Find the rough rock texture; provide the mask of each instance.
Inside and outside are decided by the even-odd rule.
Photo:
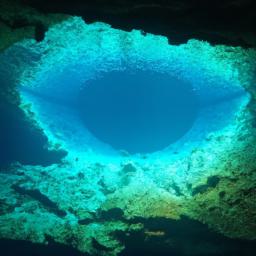
[[[45,15],[47,14],[41,14],[34,9],[24,5],[20,1],[10,0],[12,1],[1,0],[0,3],[0,51],[2,51],[9,46],[16,42],[21,40],[25,38],[34,38],[38,41],[43,40],[45,31],[47,31],[48,27],[63,20],[68,16],[63,14],[59,15],[53,14]]]
[[[230,170],[230,175],[225,177],[219,177],[219,182],[214,187],[210,187],[206,190],[194,195],[188,206],[188,215],[205,223],[217,231],[220,231],[227,236],[240,238],[255,239],[256,209],[255,204],[256,206],[255,169],[255,165],[254,161],[256,152],[254,146],[247,145],[244,149],[237,149],[229,154],[230,160],[225,162],[222,168]],[[238,146],[245,138],[239,136],[235,142]],[[251,138],[251,143],[254,145],[256,136],[254,131]]]
[[[1,126],[0,131],[0,139],[1,143],[0,150],[5,152],[1,154],[0,159],[1,165],[8,164],[13,158],[17,158],[13,161],[19,161],[25,163],[30,163],[45,164],[54,162],[58,162],[63,155],[58,152],[53,152],[52,154],[44,147],[47,143],[47,139],[42,133],[41,129],[37,127],[34,127],[24,114],[18,107],[20,103],[20,99],[15,87],[16,87],[14,80],[9,76],[1,76],[0,79],[1,88],[0,93],[0,110],[1,114],[0,119]],[[61,14],[62,15],[51,14],[47,15],[38,13],[37,11],[27,6],[20,4],[20,1],[10,0],[0,0],[0,52],[2,52],[10,46],[15,43],[26,38],[34,38],[38,41],[42,40],[49,26],[50,26],[66,19],[67,15]],[[4,144],[10,144],[14,141],[16,141],[16,148],[4,148]],[[26,152],[24,140],[26,140],[28,136],[31,137],[31,143],[27,144],[27,150]],[[15,131],[12,129],[15,123],[17,127]],[[38,160],[37,154],[43,158]]]
[[[35,27],[43,32],[45,24],[49,29],[42,41],[26,40],[18,43],[1,54],[1,78],[6,84],[2,97],[18,104],[20,95],[23,96],[20,106],[32,124],[40,128],[49,141],[49,148],[66,150],[69,154],[61,163],[47,166],[14,164],[8,168],[1,168],[0,177],[0,238],[23,239],[40,243],[47,243],[49,238],[93,255],[119,255],[134,237],[148,246],[153,241],[161,247],[188,255],[206,255],[226,252],[227,255],[234,255],[234,245],[225,247],[218,241],[241,243],[240,239],[252,240],[256,238],[255,165],[256,152],[255,105],[256,100],[255,83],[255,50],[221,45],[214,47],[207,43],[193,40],[182,46],[169,46],[166,38],[154,36],[140,31],[134,31],[130,33],[112,29],[107,24],[97,24],[87,25],[80,19],[40,14],[32,9],[22,9],[21,18],[16,21],[23,28],[17,28],[14,22],[21,7],[7,4],[2,1],[1,15],[1,26],[5,29],[6,41],[1,40],[2,50],[23,38],[35,37]],[[120,58],[139,68],[143,67],[168,72],[187,79],[193,79],[199,90],[207,85],[207,91],[214,88],[221,89],[229,82],[230,87],[246,88],[251,98],[233,105],[236,112],[224,127],[220,127],[204,135],[196,146],[191,142],[191,149],[183,140],[186,150],[179,145],[170,149],[167,153],[134,157],[124,152],[112,158],[108,158],[91,148],[90,144],[83,143],[83,137],[75,133],[80,127],[72,113],[65,108],[55,109],[52,104],[15,90],[18,84],[29,90],[47,93],[62,91],[62,95],[72,97],[84,75],[77,66],[70,67],[70,63],[83,67],[91,67],[91,70],[122,68]],[[64,88],[61,78],[64,72],[78,83]],[[249,6],[254,5],[249,1],[242,3],[232,1],[231,5],[226,2],[223,12],[228,9],[233,10],[239,4]],[[241,45],[254,43],[245,39],[245,25],[239,28],[242,39]],[[188,242],[184,225],[191,228],[192,243]],[[217,111],[215,122],[226,118],[225,113]],[[228,24],[224,31],[234,35],[237,30],[232,30],[233,25]],[[93,20],[95,16],[91,16],[86,11],[83,19]],[[216,232],[217,239],[209,234],[207,227]],[[145,10],[145,6],[136,5],[132,10]],[[81,9],[82,1],[71,13]],[[190,6],[187,1],[181,2],[185,7]],[[247,24],[251,22],[252,17],[248,14]],[[104,9],[109,15],[110,9],[106,5]],[[114,16],[121,12],[113,8]],[[102,5],[97,4],[99,15]],[[230,44],[237,44],[236,40],[231,40]],[[95,6],[91,3],[90,14]],[[246,241],[242,248],[249,247]],[[86,56],[82,62],[80,54]],[[36,1],[38,9],[41,1]],[[203,240],[199,234],[206,235]],[[230,90],[228,85],[224,91]],[[216,38],[209,41],[216,42]],[[138,27],[147,31],[144,27]],[[95,74],[91,72],[89,77]]]
[[[47,31],[48,27],[59,22],[63,21],[68,16],[63,14],[59,15],[51,14],[47,15],[38,13],[37,11],[27,6],[22,5],[20,1],[10,0],[12,1],[1,0],[0,3],[0,52],[4,50],[16,42],[17,42],[26,38],[33,38],[38,39],[38,42],[44,38],[44,33]],[[16,93],[15,89],[10,86],[13,85],[12,81],[2,81],[3,77],[1,77],[1,90],[0,95],[1,99],[17,104],[19,103],[19,97]]]

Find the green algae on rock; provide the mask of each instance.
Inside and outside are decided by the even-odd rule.
[[[255,94],[254,90],[255,50],[223,46],[212,46],[206,42],[191,40],[186,44],[178,46],[169,45],[165,37],[150,35],[144,35],[139,31],[126,32],[114,29],[104,23],[86,24],[81,18],[73,17],[49,28],[44,41],[37,43],[33,40],[26,39],[15,44],[0,55],[0,75],[7,77],[21,98],[20,108],[25,112],[31,122],[40,128],[49,140],[49,149],[64,149],[68,154],[61,163],[48,166],[14,165],[11,171],[0,173],[1,187],[0,202],[4,202],[0,212],[0,238],[23,239],[41,243],[47,243],[47,236],[58,242],[71,245],[81,251],[96,255],[101,251],[106,255],[116,255],[122,251],[125,245],[112,234],[118,231],[123,232],[142,231],[149,236],[153,236],[153,231],[145,230],[143,220],[163,218],[167,221],[180,221],[183,215],[206,224],[212,229],[228,237],[248,239],[255,239],[255,161],[256,157],[254,115]],[[190,82],[200,98],[201,105],[205,107],[194,126],[180,141],[171,145],[162,151],[155,152],[144,157],[139,154],[121,154],[93,137],[80,122],[74,110],[62,103],[75,101],[81,87],[87,80],[96,79],[104,73],[115,70],[124,71],[127,67],[168,74]],[[213,101],[221,104],[206,105],[211,96]],[[106,212],[112,211],[115,217],[108,218]],[[221,101],[227,96],[231,96],[229,102]],[[38,199],[38,195],[44,195],[44,202]],[[37,191],[37,195],[32,195],[33,191]],[[59,211],[67,214],[55,214]],[[58,100],[58,105],[51,99]]]

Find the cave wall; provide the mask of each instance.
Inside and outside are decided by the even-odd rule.
[[[140,166],[126,164],[116,169],[111,166],[98,163],[87,165],[71,162],[46,167],[36,166],[16,166],[7,173],[1,173],[1,217],[0,222],[1,236],[13,239],[26,239],[34,242],[47,243],[48,236],[61,243],[70,244],[81,251],[93,253],[100,251],[106,254],[116,254],[123,250],[123,242],[129,244],[128,238],[123,236],[139,232],[141,240],[166,238],[169,250],[177,242],[189,251],[192,247],[182,245],[183,236],[178,240],[167,231],[152,227],[161,220],[170,225],[183,224],[183,215],[206,224],[216,232],[230,238],[255,239],[255,164],[255,131],[252,120],[247,119],[250,130],[244,130],[236,140],[238,147],[227,153],[229,157],[222,165],[215,167],[229,170],[230,176],[226,177],[220,176],[214,177],[213,180],[203,179],[190,188],[191,195],[172,197],[164,190],[144,181],[147,186],[141,190]],[[109,22],[113,27],[129,30],[136,28],[142,30],[141,35],[149,32],[167,36],[170,43],[178,44],[186,42],[190,37],[206,40],[213,44],[225,43],[232,46],[255,47],[255,36],[252,28],[255,4],[251,1],[215,1],[210,5],[205,5],[203,1],[160,1],[147,3],[136,1],[93,1],[85,3],[85,1],[63,1],[61,5],[54,1],[11,1],[1,1],[0,16],[0,49],[3,51],[16,42],[26,38],[34,38],[41,42],[49,27],[66,19],[71,15],[82,15],[85,21],[92,22],[96,20]],[[16,107],[21,102],[13,86],[15,77],[10,77],[10,82],[2,83],[1,97]],[[255,59],[250,57],[254,50],[249,49],[245,59],[246,64],[240,68],[241,74],[246,73],[249,77],[254,72],[253,63]],[[255,113],[255,93],[254,80],[244,81],[244,86],[251,94],[253,99],[249,105],[252,117]],[[112,184],[108,175],[111,172],[120,175],[120,182],[124,186],[120,189]],[[194,151],[190,161],[201,166],[200,151]],[[108,212],[115,213],[114,219],[109,218]],[[233,48],[234,54],[239,53],[239,48]],[[21,113],[18,107],[16,113],[18,119]],[[221,60],[223,53],[220,49],[218,53]],[[195,232],[201,225],[192,228]],[[200,248],[204,246],[197,240]],[[241,67],[241,61],[235,64]],[[178,194],[183,191],[176,188]],[[65,13],[60,15],[49,13]],[[28,6],[35,6],[35,10]],[[180,36],[173,36],[176,32]],[[247,69],[248,62],[251,69]],[[16,228],[15,234],[12,227]],[[240,151],[240,145],[244,150]],[[105,203],[101,204],[106,197]],[[22,113],[22,118],[26,118]],[[74,170],[71,174],[70,169]]]

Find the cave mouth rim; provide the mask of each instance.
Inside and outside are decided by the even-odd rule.
[[[192,129],[193,131],[193,126],[179,139],[173,143],[168,144],[167,146],[158,150],[144,153],[144,152],[131,153],[123,149],[119,150],[114,148],[109,144],[97,139],[94,134],[89,132],[91,136],[92,141],[96,140],[96,144],[87,143],[83,144],[87,147],[88,145],[88,150],[84,151],[83,149],[79,148],[75,148],[67,142],[65,138],[61,138],[59,139],[52,135],[52,132],[47,125],[45,127],[44,121],[37,117],[38,115],[41,116],[41,111],[37,109],[30,111],[35,114],[32,118],[34,121],[34,117],[40,128],[46,131],[50,144],[48,146],[48,150],[56,150],[55,145],[60,145],[60,148],[68,152],[68,155],[71,156],[75,154],[81,156],[85,153],[89,156],[92,161],[96,161],[97,156],[108,161],[111,159],[114,161],[124,157],[128,157],[142,161],[148,161],[150,157],[154,163],[159,158],[167,160],[171,154],[174,159],[180,155],[179,151],[184,149],[185,143],[188,147],[185,151],[189,153],[193,148],[199,146],[193,141],[188,140],[187,135]],[[184,77],[179,77],[174,74],[168,72],[150,68],[144,68],[146,69],[137,68],[136,70],[140,71],[144,71],[164,75],[178,79],[183,82],[188,82],[191,88],[198,97],[198,101],[201,102],[201,96],[200,92],[201,88],[197,88],[193,80],[189,81]],[[107,71],[96,72],[88,79],[85,81],[92,81],[97,80],[101,78],[102,74],[108,74],[114,71],[121,73],[126,70],[127,66],[123,66],[122,69],[111,69]],[[19,87],[19,95],[23,97],[23,91],[31,90],[27,87],[23,87],[21,84]],[[26,94],[24,99],[26,100],[22,99],[22,104],[30,103],[29,104],[34,103],[34,99],[26,99]],[[239,88],[243,90],[243,95],[247,94],[247,96],[250,96],[246,89],[240,84]],[[194,123],[195,125],[202,109],[200,105],[198,115]],[[25,109],[25,112],[31,117],[29,109],[29,111]],[[31,89],[32,93],[34,93],[32,87]],[[67,159],[70,157],[66,157]],[[32,108],[34,109],[33,105]]]
[[[198,50],[212,53],[212,46],[205,42],[195,40],[191,40],[183,46],[174,46],[167,44],[165,38],[154,35],[148,35],[142,39],[139,31],[126,32],[114,30],[104,23],[87,24],[79,17],[72,17],[71,19],[51,28],[46,36],[46,38],[42,44],[44,50],[46,39],[56,39],[55,35],[59,35],[59,31],[61,31],[75,37],[82,35],[86,32],[86,37],[80,38],[83,44],[77,44],[77,40],[66,41],[66,36],[63,42],[65,49],[70,49],[74,47],[75,57],[68,52],[62,51],[55,51],[54,54],[46,54],[46,58],[41,61],[42,66],[38,70],[28,66],[28,71],[32,70],[35,74],[31,77],[26,73],[20,77],[20,85],[26,87],[35,87],[39,84],[38,88],[44,86],[48,81],[47,79],[41,82],[42,75],[51,73],[52,70],[56,71],[55,76],[57,78],[62,74],[62,70],[56,63],[56,57],[60,58],[59,63],[67,63],[66,60],[70,58],[73,62],[68,63],[66,67],[73,63],[77,64],[77,58],[86,49],[86,54],[96,60],[89,68],[88,74],[79,77],[80,73],[76,70],[69,72],[72,77],[77,76],[77,80],[82,81],[82,79],[92,79],[86,75],[92,76],[97,75],[99,70],[103,70],[107,72],[114,69],[122,69],[124,64],[135,65],[139,67],[161,72],[165,72],[171,75],[180,75],[182,79],[192,81],[195,74],[199,77],[202,82],[209,82],[209,89],[212,84],[210,80],[215,81],[220,78],[222,87],[222,82],[226,82],[228,77],[236,87],[238,81],[240,88],[240,81],[236,77],[224,76],[221,68],[224,64],[218,60],[219,65],[215,65],[215,56],[209,58],[209,54],[198,55]],[[50,142],[48,148],[53,149],[53,145],[57,143],[61,144],[63,148],[67,149],[70,155],[75,154],[81,151],[81,147],[77,147],[76,138],[74,138],[74,142],[60,136],[56,136],[54,129],[47,124],[47,122],[39,117],[38,122],[40,127],[46,132]],[[108,48],[109,39],[116,39],[116,33],[120,34],[129,35],[128,39],[131,39],[128,50],[125,55],[117,54],[116,49],[113,51],[112,43]],[[88,31],[92,31],[92,36],[97,29],[97,34],[99,27],[104,33],[104,37],[107,41],[102,40],[102,44],[107,47],[99,48],[95,43],[90,41],[90,45],[96,46],[97,51],[89,52],[86,46],[87,39]],[[111,156],[116,152],[94,147],[89,149],[92,154]],[[87,67],[93,63],[86,60],[79,63],[78,67]],[[195,67],[190,59],[195,59],[194,56],[199,57]],[[229,69],[229,64],[225,69],[225,74],[229,74],[233,69]],[[20,45],[27,47],[31,45],[30,41]],[[105,53],[106,61],[102,62],[102,53]],[[57,84],[57,94],[61,89],[60,84]],[[212,66],[211,74],[207,68],[208,65]],[[79,29],[70,30],[71,23],[74,27]],[[36,113],[39,111],[31,111],[40,116],[44,113]],[[59,48],[54,45],[57,50],[63,50]],[[152,52],[156,53],[152,59]],[[198,74],[202,67],[202,73]],[[106,36],[105,31],[110,33]],[[133,45],[135,39],[137,44]],[[120,47],[122,50],[127,48]],[[176,65],[176,63],[176,56],[178,61]],[[83,148],[81,153],[85,152]],[[123,42],[119,38],[118,41]],[[39,54],[43,54],[40,50]],[[189,73],[185,73],[188,69]],[[36,117],[31,119],[38,119]]]
[[[135,84],[142,87],[142,91],[145,93],[149,90],[157,90],[156,92],[162,91],[157,89],[161,86],[163,92],[167,87],[169,91],[164,92],[168,94],[171,104],[168,101],[168,106],[174,109],[178,107],[183,107],[179,114],[176,117],[176,121],[181,122],[176,126],[176,131],[171,129],[166,133],[162,139],[162,145],[156,146],[154,148],[142,149],[133,149],[129,146],[119,146],[105,138],[102,137],[90,128],[87,121],[84,124],[89,133],[100,142],[109,146],[115,151],[120,152],[125,152],[132,156],[133,155],[150,155],[156,153],[160,153],[165,150],[170,146],[178,142],[192,129],[200,111],[199,100],[198,96],[195,91],[192,83],[178,77],[170,74],[167,72],[160,72],[156,70],[125,67],[123,70],[112,70],[105,72],[98,73],[97,75],[88,80],[79,92],[79,96],[76,97],[76,103],[84,100],[85,96],[89,89],[89,96],[95,88],[97,93],[97,87],[105,86],[102,84],[107,84],[106,88],[106,92],[109,92],[109,89],[113,90],[113,85],[117,91],[118,89],[118,84],[120,77],[118,76],[122,76],[122,80],[126,79],[131,79],[132,82],[142,79],[142,83]],[[122,84],[122,89],[122,93],[126,94],[128,88],[131,89],[131,84],[127,85]],[[173,132],[180,133],[174,138],[170,138]],[[156,82],[159,78],[159,84],[155,83],[152,85],[152,79]],[[83,111],[79,110],[80,119],[84,119],[81,114]],[[142,99],[144,100],[149,99],[150,95],[148,95]],[[182,124],[186,126],[182,128],[181,121],[188,123]],[[184,102],[184,107],[179,103]],[[161,114],[161,112],[157,112],[157,116]],[[161,97],[167,96],[162,93]],[[135,83],[133,85],[132,90],[134,90]],[[95,95],[96,99],[100,95]],[[112,75],[117,76],[113,79]],[[160,105],[160,98],[158,104],[156,105]],[[172,101],[175,101],[176,107]],[[112,84],[108,84],[111,80]],[[155,134],[160,137],[160,134]],[[168,141],[163,143],[163,140]],[[175,118],[175,116],[168,119]],[[148,82],[149,84],[144,86]],[[113,93],[116,93],[115,89]],[[182,100],[176,100],[182,98]],[[145,116],[139,116],[143,118]],[[170,127],[170,124],[166,124]],[[179,132],[178,129],[182,129]],[[146,130],[147,133],[150,130]],[[150,137],[146,138],[150,140]],[[125,91],[123,92],[123,87]],[[185,103],[189,101],[189,103]],[[174,119],[173,123],[175,123]]]

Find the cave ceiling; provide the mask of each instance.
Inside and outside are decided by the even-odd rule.
[[[90,0],[86,1],[80,0],[66,0],[62,1],[54,0],[16,0],[9,2],[11,5],[20,4],[16,11],[17,16],[13,14],[11,18],[6,15],[0,15],[0,21],[13,29],[30,26],[35,26],[35,36],[37,40],[42,40],[48,24],[43,24],[43,20],[24,16],[22,13],[25,8],[31,7],[37,10],[39,16],[43,14],[57,13],[80,16],[88,23],[92,23],[96,21],[100,21],[108,23],[113,27],[128,31],[134,29],[138,29],[146,33],[150,33],[167,36],[170,44],[181,44],[185,43],[191,38],[208,41],[212,44],[222,44],[234,46],[251,47],[255,47],[256,43],[256,35],[254,30],[254,26],[256,19],[255,13],[256,9],[256,2],[252,0],[218,0],[214,1],[192,0],[128,0],[123,0],[119,1],[113,0]]]

